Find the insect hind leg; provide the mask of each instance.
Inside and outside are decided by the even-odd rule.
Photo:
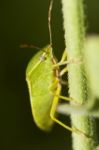
[[[70,127],[55,117],[56,109],[56,105],[58,104],[55,105],[56,102],[54,100],[52,106],[50,113],[50,116],[52,120],[64,128],[70,131],[71,132],[73,132],[79,135],[81,135],[87,138],[92,138],[90,136],[86,134],[82,131],[74,127]]]
[[[72,132],[74,132],[78,134],[81,134],[82,132],[75,128],[72,128],[68,126],[56,118],[55,116],[57,105],[59,101],[59,98],[55,96],[53,102],[51,109],[50,114],[51,119],[61,126],[68,130]]]
[[[56,113],[57,107],[59,102],[59,98],[58,95],[59,95],[61,90],[61,86],[60,85],[57,89],[56,94],[54,97],[51,109],[50,114],[51,119],[58,124],[64,128],[70,131],[83,136],[88,138],[92,138],[88,135],[87,135],[82,131],[74,127],[70,127],[58,119],[57,119],[55,115]],[[69,100],[70,100],[70,99],[69,98]]]
[[[58,96],[54,96],[54,97],[51,109],[50,114],[51,119],[66,129],[68,129],[70,131],[78,133],[78,132],[79,131],[74,128],[72,128],[66,125],[56,118],[55,115],[58,103],[59,103],[59,97]],[[61,86],[59,86],[56,91],[56,95],[59,95],[61,90]]]

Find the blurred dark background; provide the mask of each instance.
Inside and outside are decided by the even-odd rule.
[[[37,0],[1,0],[0,7],[0,116],[0,150],[43,150],[47,149],[48,150],[60,149],[65,150],[71,150],[71,133],[68,131],[57,125],[55,125],[51,133],[45,133],[38,129],[34,123],[31,112],[27,87],[25,80],[25,70],[28,63],[30,59],[37,51],[36,49],[28,49],[30,48],[24,49],[20,48],[20,44],[33,44],[39,46],[37,47],[42,47],[49,43],[49,38],[47,17],[49,4],[49,0],[41,0],[43,1]],[[64,47],[64,41],[62,25],[61,0],[54,0],[53,12],[52,17],[52,26],[53,42],[53,46],[55,50],[55,55],[60,59],[61,54]],[[87,33],[93,33],[99,34],[99,1],[95,0],[85,0],[85,11],[87,16],[86,20],[87,28]],[[67,122],[69,119],[67,116]],[[97,124],[99,122],[97,119]]]

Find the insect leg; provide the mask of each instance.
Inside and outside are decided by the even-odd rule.
[[[68,70],[66,66],[65,68],[61,70],[60,75],[61,76],[63,76]]]
[[[61,59],[60,62],[64,62],[66,60],[67,56],[66,49],[64,51]]]
[[[72,59],[66,60],[67,56],[66,50],[64,50],[61,60],[57,63],[53,65],[54,68],[64,65],[70,64],[70,63],[75,64],[79,65],[77,64],[82,64],[83,63],[83,59],[81,58],[74,60],[76,59]]]
[[[71,102],[74,102],[76,104],[82,105],[81,104],[77,102],[79,101],[73,99],[73,98],[68,97],[60,95],[54,95],[56,96],[60,99]]]
[[[58,96],[54,96],[54,98],[51,109],[50,114],[51,119],[66,129],[72,132],[74,132],[81,135],[85,136],[89,136],[87,135],[81,131],[77,129],[72,127],[72,128],[68,126],[59,120],[55,117],[56,109],[59,102],[59,97]],[[61,86],[57,89],[56,94],[57,95],[59,95],[61,90]]]

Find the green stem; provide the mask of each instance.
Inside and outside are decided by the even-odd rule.
[[[69,87],[69,91],[70,97],[71,97],[76,100],[78,100],[79,103],[82,103],[86,101],[87,97],[86,80],[84,76],[84,68],[83,63],[79,63],[79,60],[82,60],[83,56],[83,49],[85,33],[84,24],[83,2],[82,0],[62,0],[63,10],[64,27],[65,31],[65,39],[67,51],[67,56],[68,60],[76,60],[76,63],[72,63],[68,65],[68,73]],[[84,136],[75,134],[76,133],[72,133],[73,141],[73,150],[94,150],[95,144],[93,139],[95,136],[94,132],[95,130],[94,123],[93,119],[92,119],[88,117],[77,115],[73,115],[72,113],[71,118],[72,126],[80,130],[89,136],[93,137],[92,138],[88,138]]]

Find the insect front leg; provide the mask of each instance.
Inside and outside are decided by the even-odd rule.
[[[66,62],[67,54],[65,49],[62,56],[62,57],[60,61],[54,65],[53,64],[53,68],[56,68],[60,66],[65,65],[69,62],[67,60]]]
[[[67,57],[66,48],[64,51],[61,59],[57,64],[53,65],[53,68],[57,68],[57,67],[65,65],[70,64],[70,63],[79,65],[80,64],[84,63],[83,59],[81,58],[74,59],[72,58],[68,60],[67,61]]]
[[[66,49],[65,49],[62,55],[62,57],[60,61],[60,62],[64,62],[66,60],[67,56]]]

